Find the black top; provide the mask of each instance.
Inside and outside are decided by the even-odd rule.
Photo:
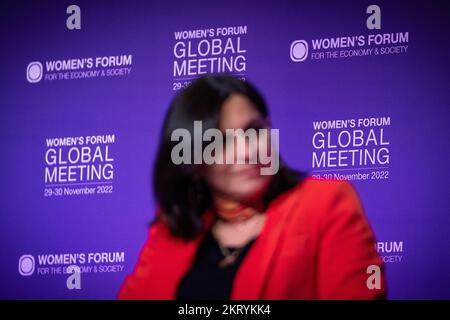
[[[191,269],[186,274],[179,285],[176,299],[192,299],[219,300],[229,299],[231,293],[233,281],[236,273],[247,252],[256,239],[255,237],[245,245],[234,263],[223,268],[219,267],[219,263],[224,257],[217,242],[210,231],[209,231],[200,245]],[[237,248],[227,247],[228,250],[233,251]]]

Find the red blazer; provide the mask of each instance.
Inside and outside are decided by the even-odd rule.
[[[374,237],[356,193],[349,183],[336,181],[316,180],[308,178],[292,189],[279,196],[270,204],[262,231],[242,262],[235,276],[230,299],[371,299],[384,297],[385,287],[383,265],[376,251]],[[192,264],[196,251],[204,236],[205,232],[194,240],[186,241],[172,236],[166,224],[161,220],[150,227],[149,238],[142,249],[133,273],[127,277],[119,293],[119,299],[175,299],[178,285]],[[381,270],[381,289],[368,289],[366,282],[370,275],[366,272],[368,265],[378,265]],[[212,225],[213,213],[209,211],[202,215],[207,229]]]

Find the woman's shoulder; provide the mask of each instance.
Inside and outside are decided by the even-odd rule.
[[[184,237],[174,235],[171,229],[170,224],[163,211],[160,206],[156,205],[154,217],[151,223],[150,223],[148,232],[149,234],[149,238],[153,243],[159,242],[159,238],[164,240],[169,239],[182,243],[188,240],[183,238]],[[214,216],[212,210],[208,208],[203,214],[200,218],[203,224],[203,231],[198,233],[192,240],[197,240],[203,236],[206,230],[207,231],[214,221]]]
[[[338,217],[343,217],[350,214],[364,214],[360,200],[356,190],[352,184],[348,181],[319,179],[308,177],[297,184],[294,188],[290,190],[286,196],[284,203],[288,206],[289,210],[294,210],[297,214],[292,215],[292,219],[302,221],[307,220],[319,222],[325,220],[334,219]]]
[[[308,176],[301,181],[292,189],[291,193],[294,197],[299,198],[303,200],[321,200],[322,202],[328,199],[333,199],[337,197],[346,196],[354,196],[356,193],[354,186],[350,182],[345,180],[323,179],[314,178],[310,176]]]
[[[278,207],[280,213],[280,217],[286,216],[288,228],[294,234],[308,234],[314,239],[319,239],[325,235],[328,237],[340,237],[347,234],[350,238],[352,234],[370,232],[370,228],[367,221],[363,207],[356,190],[349,181],[329,180],[322,180],[311,178],[306,178],[293,189],[289,198],[285,203]]]

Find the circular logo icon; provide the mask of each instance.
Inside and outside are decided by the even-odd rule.
[[[31,255],[22,255],[19,260],[18,267],[19,273],[23,276],[29,276],[33,274],[34,273],[35,265],[35,260],[33,256]]]
[[[42,78],[43,72],[43,67],[41,63],[37,61],[33,61],[35,62],[30,62],[27,67],[27,71],[26,74],[28,82],[33,83],[39,82]]]
[[[308,55],[308,45],[306,41],[304,40],[296,40],[292,42],[290,50],[290,56],[292,61],[297,62],[305,61]]]

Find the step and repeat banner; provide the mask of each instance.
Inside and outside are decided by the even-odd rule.
[[[386,264],[389,299],[450,299],[450,196],[448,182],[450,93],[450,7],[448,2],[427,1],[154,1],[30,1],[2,2],[0,13],[1,54],[0,83],[1,202],[0,209],[0,299],[114,299],[123,280],[133,269],[155,209],[151,183],[151,171],[163,118],[172,97],[198,76],[213,73],[229,73],[252,83],[262,91],[270,108],[273,127],[279,129],[281,154],[289,165],[321,178],[350,180],[358,190],[377,240],[377,249]],[[78,283],[68,279],[76,273],[76,265],[81,275]]]

